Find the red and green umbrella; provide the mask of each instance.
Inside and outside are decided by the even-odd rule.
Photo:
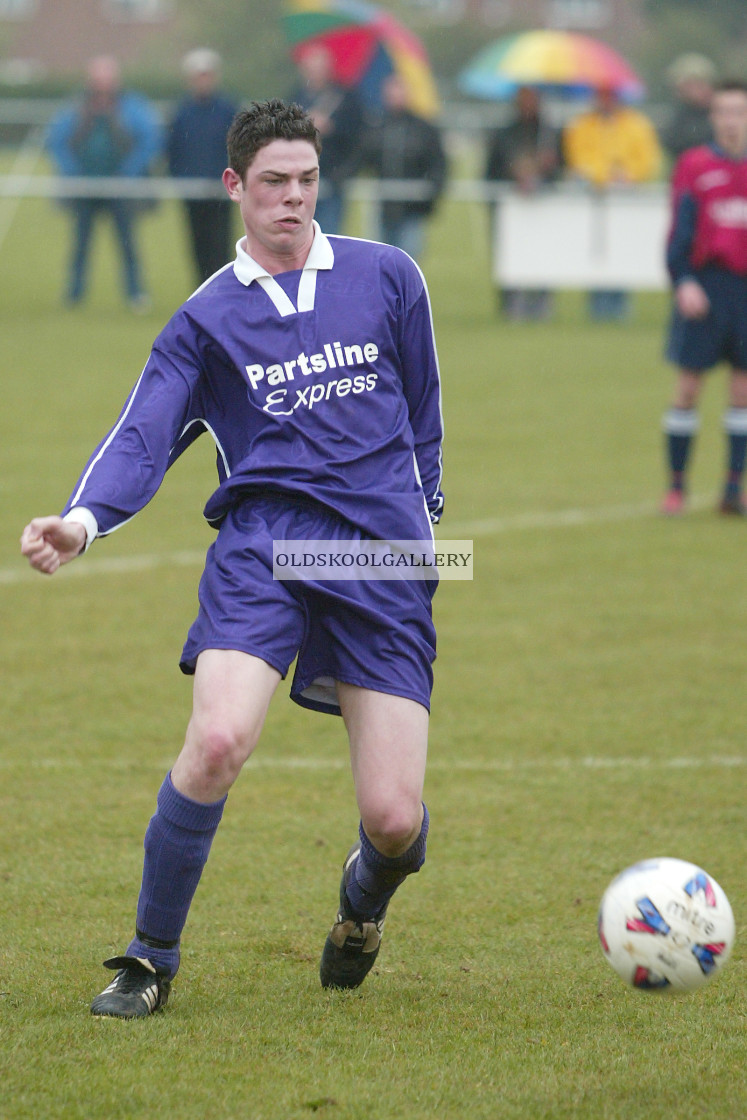
[[[552,30],[537,30],[506,36],[485,47],[462,72],[459,78],[459,86],[464,93],[486,99],[504,99],[512,97],[519,87],[528,85],[550,94],[568,97],[589,95],[600,89],[613,89],[623,100],[630,101],[642,98],[645,91],[643,83],[625,59],[604,42],[583,34]]]
[[[426,118],[433,118],[439,110],[438,95],[424,46],[418,38],[385,10],[360,0],[287,0],[283,17],[283,25],[293,58],[298,61],[304,53],[321,45],[328,49],[334,61],[334,77],[342,85],[356,88],[367,106],[375,110],[381,108],[381,86],[389,75],[396,73],[403,79],[409,94],[409,109]]]

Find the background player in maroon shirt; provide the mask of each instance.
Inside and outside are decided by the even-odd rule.
[[[714,93],[711,112],[715,142],[685,151],[675,167],[672,180],[672,226],[666,259],[674,287],[674,305],[666,356],[679,367],[673,403],[663,419],[671,484],[660,509],[667,515],[680,514],[684,508],[687,464],[698,425],[697,406],[705,372],[723,360],[730,364],[729,403],[725,416],[728,450],[727,475],[720,507],[723,513],[743,515],[747,513],[742,490],[747,444],[747,83],[732,81],[722,83]]]

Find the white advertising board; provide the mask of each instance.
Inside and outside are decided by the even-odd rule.
[[[665,265],[665,248],[669,220],[667,196],[665,189],[630,190],[602,193],[562,191],[531,196],[505,195],[498,204],[493,261],[495,282],[501,286],[519,288],[532,287],[567,288],[665,289],[669,283]]]

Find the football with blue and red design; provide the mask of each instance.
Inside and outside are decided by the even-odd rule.
[[[599,939],[606,959],[625,982],[637,988],[652,990],[692,990],[700,987],[722,970],[732,950],[735,934],[734,917],[726,894],[713,877],[693,863],[673,858],[661,858],[643,861],[627,868],[610,883],[601,900],[598,922]]]

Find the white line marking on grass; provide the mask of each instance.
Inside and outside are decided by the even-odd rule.
[[[667,770],[739,769],[747,765],[747,756],[733,755],[716,755],[666,758],[622,756],[607,756],[515,758],[476,760],[433,759],[428,764],[429,772],[504,773],[533,771],[538,772],[562,771],[566,772],[620,770],[638,771]],[[17,765],[26,768],[73,770],[99,765],[109,770],[123,770],[152,769],[161,772],[171,764],[166,760],[156,760],[141,767],[126,759],[95,758],[86,754],[86,758],[57,756],[14,759],[7,756],[0,757],[0,770],[9,769]],[[280,758],[259,755],[251,758],[246,768],[286,771],[341,771],[350,768],[347,758],[292,757]]]
[[[533,512],[447,524],[451,540],[461,536],[473,538],[517,531],[585,526],[654,516],[657,512],[656,503],[646,502],[614,506]],[[184,550],[162,554],[146,554],[108,558],[86,558],[66,566],[57,573],[57,578],[83,578],[114,574],[128,574],[153,570],[162,567],[194,567],[204,565],[205,551]],[[0,586],[8,586],[40,578],[38,574],[19,562],[18,568],[0,569]],[[702,496],[694,496],[689,501],[689,507],[694,510],[708,507],[713,500]]]
[[[680,757],[661,759],[648,757],[598,756],[523,759],[510,758],[479,760],[434,759],[428,762],[428,770],[451,773],[456,771],[481,773],[494,772],[569,770],[600,770],[697,769],[710,768],[725,769],[738,768],[747,765],[747,756],[730,756]],[[251,767],[272,769],[305,770],[346,769],[350,763],[345,759],[327,759],[296,757],[287,758],[255,757],[247,764]]]
[[[448,526],[453,539],[461,535],[476,537],[523,530],[572,527],[635,519],[658,514],[658,504],[651,502],[604,507],[570,509],[542,512],[535,512],[461,522]],[[689,498],[688,505],[691,510],[706,508],[713,500],[703,496]]]
[[[206,550],[184,550],[169,553],[157,554],[145,554],[106,558],[85,558],[59,569],[55,575],[55,579],[84,578],[114,574],[129,574],[153,570],[162,567],[194,567],[201,566],[205,563]],[[45,578],[30,568],[21,565],[16,569],[0,569],[0,585],[11,585]]]

